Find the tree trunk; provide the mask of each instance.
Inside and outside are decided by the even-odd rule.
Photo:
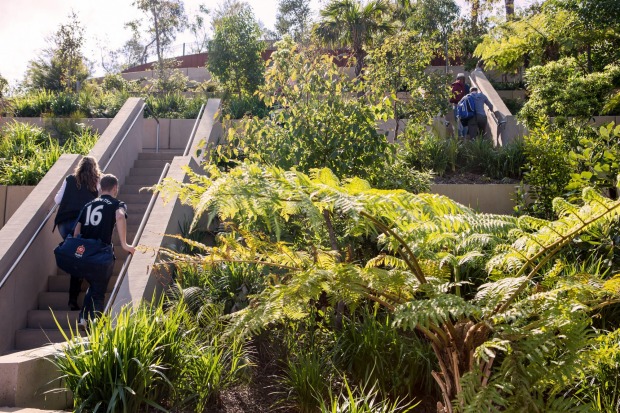
[[[514,0],[505,0],[505,4],[506,18],[507,22],[509,20],[513,20],[514,18]]]
[[[480,10],[480,0],[471,0],[471,20],[472,30],[476,35],[478,32],[478,21]]]

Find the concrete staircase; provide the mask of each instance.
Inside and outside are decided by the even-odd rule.
[[[60,270],[55,274],[49,275],[47,291],[39,293],[37,309],[28,311],[26,328],[16,331],[15,340],[15,350],[25,350],[35,348],[50,343],[63,342],[64,339],[54,320],[55,318],[68,336],[70,327],[75,333],[79,311],[69,311],[68,304],[69,276]],[[118,198],[126,203],[128,208],[128,231],[127,238],[128,242],[132,242],[145,212],[152,193],[147,190],[139,191],[144,187],[149,187],[157,183],[165,164],[172,161],[173,156],[182,155],[182,150],[165,150],[158,153],[145,151],[140,153],[124,183],[121,187]],[[117,231],[114,231],[113,240],[116,258],[113,275],[110,280],[106,302],[128,254],[120,246]],[[77,303],[82,306],[88,284],[84,282]]]

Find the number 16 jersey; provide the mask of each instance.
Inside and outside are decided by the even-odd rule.
[[[125,217],[127,217],[126,212],[127,208],[125,203],[116,199],[109,195],[103,195],[85,205],[81,211],[78,220],[81,224],[81,234],[83,238],[94,239],[98,239],[107,244],[111,244],[112,235],[116,221],[116,211],[122,208],[125,213]]]

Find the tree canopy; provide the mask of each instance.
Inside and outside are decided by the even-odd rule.
[[[249,7],[242,7],[217,19],[213,40],[209,43],[207,68],[214,77],[225,86],[227,90],[238,95],[245,93],[252,94],[263,83],[264,65],[261,54],[264,49],[264,44],[260,39],[260,29]]]
[[[364,65],[365,47],[372,44],[375,36],[392,33],[395,29],[393,22],[389,18],[390,7],[385,0],[371,0],[364,4],[359,0],[332,0],[320,13],[320,21],[313,27],[314,35],[321,41],[333,47],[350,47],[356,61],[355,72],[357,77],[361,74]]]
[[[55,91],[75,90],[80,82],[84,81],[89,76],[88,62],[84,56],[82,49],[84,44],[84,29],[76,13],[71,13],[66,23],[61,24],[49,40],[50,45],[37,59],[30,61],[25,80],[25,86],[29,89],[44,89]]]

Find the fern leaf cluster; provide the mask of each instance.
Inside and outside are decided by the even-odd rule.
[[[607,199],[592,190],[585,190],[581,207],[557,199],[554,204],[559,217],[556,221],[480,214],[442,196],[375,189],[361,179],[340,180],[326,168],[308,174],[249,164],[242,164],[225,175],[213,169],[209,178],[194,176],[190,182],[161,187],[183,195],[182,199],[194,207],[197,221],[203,215],[229,222],[232,233],[219,235],[217,246],[199,246],[203,254],[188,258],[174,251],[165,251],[171,262],[192,262],[208,269],[237,261],[259,267],[266,281],[264,289],[252,297],[248,306],[228,317],[229,331],[253,335],[284,320],[299,320],[310,316],[313,306],[324,297],[333,308],[338,302],[353,307],[372,301],[393,313],[393,328],[416,330],[432,343],[441,369],[434,374],[452,411],[580,411],[584,406],[565,397],[565,390],[589,372],[601,357],[601,331],[592,328],[591,312],[620,300],[617,277],[607,279],[592,266],[577,268],[564,253],[579,236],[617,221],[620,202]],[[481,278],[468,277],[475,270]],[[373,245],[364,250],[360,245]]]

